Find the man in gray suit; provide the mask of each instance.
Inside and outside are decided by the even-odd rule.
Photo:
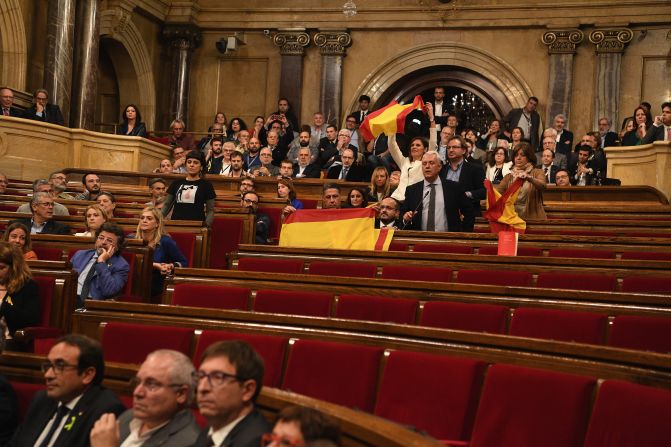
[[[90,434],[91,447],[118,447],[122,445],[149,447],[161,446],[166,447],[180,447],[193,445],[199,434],[199,428],[189,407],[194,395],[195,388],[192,378],[194,367],[189,358],[180,352],[171,350],[158,350],[149,354],[133,380],[133,408],[125,411],[117,421],[112,413],[104,414],[96,423]]]

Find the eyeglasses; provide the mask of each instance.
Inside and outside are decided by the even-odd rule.
[[[271,157],[272,155],[273,154],[263,153],[261,154],[260,155],[260,156],[265,157]]]
[[[54,202],[39,202],[38,205],[43,206],[49,208],[55,207],[54,206]]]
[[[257,201],[251,200],[253,199],[244,198],[243,201],[244,203],[249,204],[253,204],[255,205],[259,203],[257,199]]]
[[[66,362],[61,360],[57,360],[57,361],[53,363],[49,361],[46,361],[41,364],[41,369],[43,373],[46,373],[48,370],[53,368],[54,374],[61,374],[67,368],[78,368],[78,365],[71,365]]]
[[[184,384],[162,384],[162,383],[152,379],[143,380],[138,377],[133,377],[135,378],[130,379],[129,383],[132,389],[136,389],[138,385],[142,385],[147,391],[152,392],[159,390],[161,388],[179,388],[186,385]]]
[[[261,447],[266,447],[275,442],[282,447],[301,447],[305,445],[299,441],[290,439],[271,433],[267,433],[262,436],[261,441]]]
[[[463,147],[460,145],[455,145],[457,146],[453,145],[448,145],[447,148],[450,149],[460,149]]]
[[[36,100],[41,101],[45,101],[49,98],[45,97],[38,97],[40,96],[36,97]]]
[[[113,245],[116,244],[117,241],[113,239],[109,238],[104,237],[106,236],[100,235],[97,237],[97,241],[102,242],[106,242]]]
[[[194,371],[192,374],[192,378],[197,385],[202,379],[207,378],[209,386],[213,388],[221,386],[229,379],[234,381],[238,381],[242,382],[246,379],[244,379],[235,375],[219,371],[214,371],[210,373],[206,373],[202,371]]]

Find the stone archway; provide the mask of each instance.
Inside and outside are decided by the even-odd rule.
[[[24,91],[26,87],[27,53],[26,32],[21,11],[21,7],[18,0],[4,0],[0,2],[0,20],[1,68],[0,75],[1,83],[17,90]]]

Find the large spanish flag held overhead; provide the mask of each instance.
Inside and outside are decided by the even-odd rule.
[[[524,233],[526,228],[526,222],[516,213],[514,205],[524,181],[523,179],[516,179],[503,194],[494,189],[490,181],[486,179],[484,183],[487,192],[486,201],[486,210],[483,216],[489,220],[492,233],[497,233],[501,231],[511,230],[520,233]]]
[[[357,209],[298,210],[291,214],[285,221],[280,234],[279,246],[292,247],[331,249],[370,250],[387,251],[392,239],[394,230],[381,229],[375,229],[375,210],[370,208]]]
[[[411,104],[402,105],[394,101],[388,105],[378,110],[367,115],[362,124],[360,125],[359,130],[364,140],[370,141],[383,133],[388,136],[398,133],[404,133],[405,127],[405,121],[408,114],[414,110],[421,110],[425,107],[421,96],[417,95]]]

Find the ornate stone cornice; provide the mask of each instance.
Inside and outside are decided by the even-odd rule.
[[[200,44],[202,40],[202,34],[200,30],[197,26],[190,24],[166,24],[163,29],[162,34],[164,38],[169,40],[172,46],[181,49],[190,49],[197,48]]]
[[[121,35],[125,32],[126,28],[130,22],[135,6],[131,0],[111,0],[106,3],[106,9],[100,13],[102,27],[100,28],[110,30],[112,36]]]
[[[596,53],[622,53],[633,37],[633,32],[627,28],[618,28],[616,29],[597,29],[591,32],[589,36],[589,41],[596,46]]]
[[[345,55],[347,47],[351,46],[352,40],[350,34],[346,31],[322,31],[315,34],[313,38],[314,43],[320,48],[320,54],[325,55]]]
[[[288,31],[283,31],[281,30],[273,35],[272,38],[273,43],[280,48],[280,55],[296,55],[303,56],[305,52],[305,48],[310,44],[310,37],[304,30]]]
[[[577,47],[584,39],[584,33],[577,29],[568,29],[566,30],[550,30],[544,33],[542,37],[542,41],[548,48],[548,54],[575,54]]]

